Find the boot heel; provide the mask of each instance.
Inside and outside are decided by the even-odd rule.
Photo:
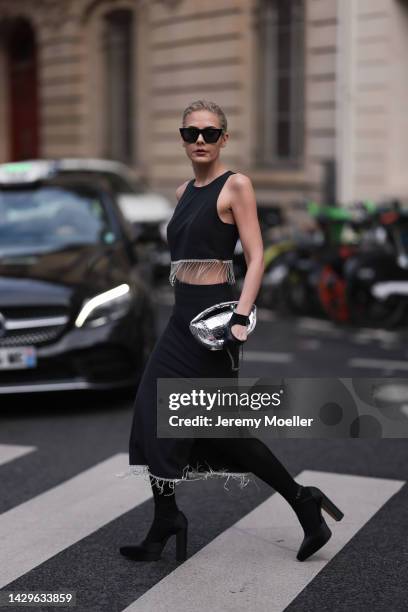
[[[185,561],[187,557],[187,528],[184,528],[176,533],[176,561]]]
[[[325,495],[322,492],[322,498],[321,505],[324,510],[333,518],[337,521],[339,521],[344,517],[344,513]]]

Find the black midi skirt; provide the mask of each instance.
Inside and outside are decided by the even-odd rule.
[[[189,325],[192,318],[204,309],[217,303],[235,299],[232,286],[228,283],[206,285],[183,283],[177,279],[174,286],[175,294],[175,302],[171,316],[163,332],[157,341],[144,369],[134,402],[134,410],[129,443],[129,473],[136,475],[144,475],[160,487],[166,481],[174,485],[184,481],[202,479],[210,477],[227,478],[226,484],[230,478],[238,481],[241,487],[246,486],[251,479],[250,475],[244,472],[222,453],[222,445],[219,439],[215,442],[210,438],[202,438],[174,439],[157,437],[157,415],[156,410],[158,378],[238,378],[238,371],[233,371],[230,357],[225,349],[217,351],[211,351],[199,344],[190,332]]]

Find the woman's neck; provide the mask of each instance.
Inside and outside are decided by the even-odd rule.
[[[219,176],[226,172],[227,172],[227,168],[221,166],[213,167],[197,167],[193,167],[195,177],[195,184],[197,187],[206,185]]]

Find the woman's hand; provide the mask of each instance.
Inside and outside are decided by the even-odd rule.
[[[245,325],[235,324],[230,328],[230,329],[233,336],[239,340],[244,341],[248,340],[247,339],[247,329]]]

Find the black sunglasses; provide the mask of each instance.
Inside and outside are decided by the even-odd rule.
[[[195,127],[183,127],[179,129],[181,136],[185,142],[192,143],[196,143],[199,134],[202,134],[205,142],[208,143],[213,143],[217,142],[219,138],[223,131],[223,128],[206,127],[202,129]]]

